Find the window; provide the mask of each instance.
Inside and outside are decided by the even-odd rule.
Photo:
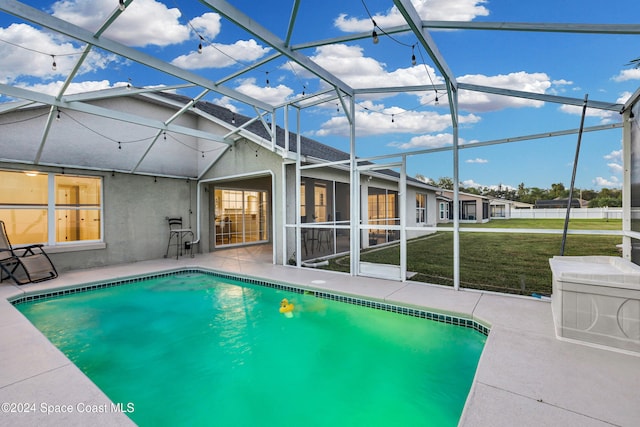
[[[4,221],[13,244],[29,244],[40,243],[50,245],[87,241],[100,241],[102,237],[101,233],[102,203],[102,179],[98,177],[91,177],[33,172],[0,171],[0,218]]]
[[[472,201],[465,200],[460,202],[461,207],[460,212],[460,220],[477,220],[476,209],[476,205],[477,207],[476,201],[472,200]]]
[[[445,220],[449,219],[449,203],[447,202],[440,202],[439,205],[439,216],[440,220]]]
[[[426,194],[422,193],[416,193],[416,224],[422,224],[426,223],[426,202],[427,198]]]
[[[495,218],[506,218],[505,205],[492,205],[491,208],[491,212],[492,210],[491,216]]]

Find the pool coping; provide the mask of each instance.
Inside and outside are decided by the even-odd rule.
[[[280,282],[302,288],[469,318],[491,328],[460,422],[460,426],[543,425],[572,425],[591,426],[632,425],[640,416],[640,409],[629,394],[640,382],[640,360],[635,356],[559,340],[555,337],[550,303],[541,300],[477,291],[456,291],[440,286],[357,277],[331,272],[258,263],[232,256],[198,257],[194,259],[159,260],[63,273],[57,280],[21,287],[4,283],[0,284],[0,335],[5,343],[0,354],[6,362],[0,369],[0,402],[32,401],[63,404],[89,402],[99,405],[110,405],[109,399],[11,305],[9,299],[48,290],[78,287],[86,283],[189,268],[226,272],[234,277]],[[134,425],[123,413],[80,413],[76,412],[64,414],[11,414],[13,425],[58,425],[63,424]]]
[[[221,278],[242,281],[246,283],[274,289],[283,290],[300,294],[309,293],[319,298],[386,311],[408,316],[421,318],[427,320],[471,329],[485,336],[490,333],[490,326],[476,320],[467,317],[412,307],[387,303],[383,301],[359,298],[355,296],[344,295],[334,292],[328,292],[307,287],[298,286],[285,282],[270,281],[254,277],[227,273],[215,270],[195,267],[185,267],[160,272],[150,273],[138,276],[118,278],[114,280],[105,280],[81,284],[75,286],[28,292],[7,298],[10,303],[15,306],[20,304],[61,297],[78,293],[89,292],[96,290],[137,283],[145,280],[181,274],[199,273]]]

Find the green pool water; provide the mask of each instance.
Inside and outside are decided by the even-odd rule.
[[[140,426],[454,426],[458,423],[486,337],[471,329],[389,312],[197,273],[190,273],[151,279],[135,283],[17,305],[19,310],[116,403],[132,404],[134,409],[128,416]],[[285,296],[295,305],[293,317],[288,318],[279,312],[280,302]]]

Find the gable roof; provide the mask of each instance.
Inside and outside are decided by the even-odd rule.
[[[249,122],[244,128],[248,131],[265,140],[271,140],[271,136],[260,120],[253,121],[250,117],[235,113],[227,108],[205,101],[199,101],[194,104],[194,107],[224,122],[233,127],[240,127]],[[329,162],[345,161],[350,159],[350,154],[307,137],[300,135],[301,156],[314,158]],[[167,92],[156,92],[161,96],[185,104],[191,101],[189,97]],[[276,145],[284,150],[285,144],[286,130],[276,125]],[[441,190],[407,175],[407,179],[412,185],[435,191]],[[292,154],[297,152],[297,134],[289,130],[289,150]],[[376,172],[396,179],[400,179],[400,173],[390,169],[376,170]],[[366,161],[362,164],[373,164]]]

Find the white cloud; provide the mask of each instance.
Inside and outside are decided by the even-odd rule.
[[[471,163],[471,164],[475,163],[480,164],[484,164],[489,162],[487,159],[477,158],[473,159],[469,159],[464,162],[467,163]]]
[[[632,96],[632,93],[628,91],[624,91],[626,92],[622,92],[616,101],[616,102],[621,104],[625,104],[630,97]]]
[[[203,44],[202,54],[197,53],[197,46],[194,44],[194,50],[188,54],[177,57],[171,63],[177,66],[188,69],[217,68],[222,68],[230,66],[240,62],[252,62],[264,56],[271,49],[260,46],[254,39],[249,40],[240,40],[231,45],[224,45],[215,43],[210,45]]]
[[[542,94],[551,87],[551,82],[549,77],[544,73],[529,73],[522,71],[503,75],[490,76],[480,75],[468,75],[462,76],[457,79],[459,82],[479,85],[497,88],[508,89],[523,91]],[[537,108],[543,106],[544,102],[540,101],[497,95],[480,92],[460,90],[459,95],[459,105],[461,109],[474,112],[484,112],[501,110],[506,108],[533,107]]]
[[[622,184],[618,178],[614,176],[612,176],[608,179],[601,177],[597,177],[592,181],[596,186],[601,187],[613,187],[615,188],[622,187]]]
[[[237,91],[246,95],[263,101],[272,105],[276,105],[284,103],[293,93],[292,89],[284,85],[280,85],[273,87],[262,87],[257,85],[255,78],[247,78],[249,79],[242,80],[236,88]]]
[[[610,160],[611,160],[620,164],[622,164],[623,160],[622,157],[623,153],[622,149],[620,150],[615,150],[608,154],[604,156],[605,159]]]
[[[447,0],[413,0],[412,2],[420,17],[424,20],[470,21],[479,16],[485,16],[489,15],[489,11],[482,4],[487,2],[484,0],[459,0],[455,1]],[[345,14],[342,14],[334,20],[334,25],[341,30],[347,32],[354,32],[367,31],[372,29],[372,24],[369,18],[362,18],[350,17]],[[395,6],[382,13],[375,13],[373,17],[377,25],[383,28],[407,24]]]
[[[620,71],[620,73],[612,78],[613,81],[618,82],[623,82],[631,80],[640,80],[640,68],[634,68],[632,69],[627,69]]]
[[[221,18],[219,14],[215,13],[207,13],[195,18],[190,21],[191,24],[201,36],[207,39],[214,39],[220,33],[221,27]]]
[[[234,103],[233,105],[233,101],[230,97],[223,96],[223,97],[212,99],[210,102],[216,105],[226,108],[235,113],[239,113],[239,110]]]
[[[468,180],[464,180],[460,183],[463,187],[468,188],[476,188],[480,189],[484,187],[482,185],[475,182],[474,180],[470,179]]]
[[[361,136],[407,133],[428,133],[441,132],[450,127],[451,123],[450,114],[439,114],[433,111],[419,111],[407,110],[397,107],[385,107],[381,104],[375,104],[370,100],[357,105],[361,108],[356,111],[355,121],[356,125],[356,135]],[[338,135],[349,136],[349,123],[345,115],[336,115],[322,124],[319,130],[315,132],[316,136]],[[480,117],[471,114],[460,116],[460,123],[475,123],[480,121]],[[335,104],[331,105],[335,108]]]
[[[617,112],[606,110],[595,109],[591,108],[587,108],[585,115],[586,117],[590,117],[599,118],[602,124],[613,122],[619,122],[621,119],[620,114]],[[581,116],[583,108],[582,106],[570,105],[563,105],[558,108],[562,112],[576,116]]]
[[[441,133],[434,135],[422,135],[413,137],[407,142],[402,143],[398,142],[389,143],[388,145],[394,147],[404,150],[427,149],[444,147],[452,145],[453,141],[453,136],[449,133]]]
[[[606,164],[609,167],[610,173],[614,175],[621,176],[623,172],[623,160],[622,156],[623,154],[622,150],[615,150],[608,154],[604,156],[604,159],[610,161]]]
[[[26,24],[12,24],[6,28],[0,28],[0,38],[6,42],[0,44],[0,77],[0,83],[10,83],[25,77],[34,77],[42,79],[53,79],[59,76],[66,76],[78,60],[84,47],[75,45],[70,41],[48,32],[44,32]],[[109,64],[116,60],[116,56],[111,54],[103,54],[93,51],[86,58],[80,71],[82,73],[106,68]],[[55,59],[56,71],[51,67]]]
[[[431,84],[431,80],[435,84],[444,83],[443,79],[435,75],[435,71],[432,67],[423,65],[410,66],[406,68],[400,68],[390,71],[386,70],[386,64],[382,63],[371,57],[363,56],[363,48],[359,46],[350,46],[342,44],[335,44],[316,48],[314,55],[309,58],[349,85],[355,88],[384,87],[409,86]],[[288,68],[293,68],[298,76],[311,77],[308,72],[295,64],[287,64]],[[382,93],[370,97],[381,98],[394,95]]]
[[[150,45],[165,46],[182,42],[190,38],[191,32],[189,26],[180,24],[179,19],[182,13],[176,8],[169,8],[162,3],[154,0],[135,0],[127,8],[104,33],[106,37],[129,46],[143,47]],[[53,4],[52,8],[54,16],[68,21],[90,31],[96,31],[99,27],[114,10],[117,5],[115,1],[109,0],[62,0]]]
[[[116,87],[126,86],[127,82],[119,82],[112,84],[107,80],[102,80],[99,81],[72,82],[64,93],[68,95],[76,93],[82,93],[101,90]],[[53,82],[29,85],[24,84],[16,85],[19,87],[37,92],[54,96],[58,94],[64,82],[62,81],[57,81]]]

